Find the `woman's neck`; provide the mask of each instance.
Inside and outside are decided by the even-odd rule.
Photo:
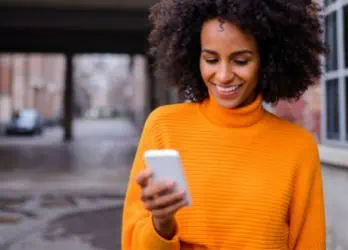
[[[209,120],[216,125],[223,127],[246,127],[251,126],[259,122],[265,113],[262,104],[262,95],[255,95],[246,101],[243,106],[236,108],[232,109],[221,107],[214,99],[210,97],[203,101],[200,105],[200,110],[207,118]]]

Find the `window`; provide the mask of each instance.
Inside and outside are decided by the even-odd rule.
[[[346,134],[345,138],[348,143],[348,77],[346,77],[345,82],[345,107],[346,121],[345,134]]]
[[[338,140],[339,138],[339,111],[338,92],[338,81],[337,79],[335,80],[331,80],[327,82],[326,89],[327,111],[326,109],[327,115],[327,135],[328,139],[334,139]]]
[[[325,6],[327,6],[335,2],[335,0],[325,0],[324,2]]]
[[[329,47],[329,52],[326,63],[326,70],[328,71],[337,70],[338,66],[337,45],[337,16],[336,12],[333,12],[326,17],[325,21],[326,37],[326,41]]]
[[[345,68],[348,68],[348,36],[348,6],[347,4],[344,8],[344,38],[343,43],[345,54]]]
[[[325,143],[343,146],[348,146],[348,4],[347,0],[325,0],[325,7],[327,5],[325,21],[325,38],[330,51],[326,59],[326,75],[322,81],[324,89],[323,95],[325,107],[323,107],[322,131],[323,141]]]

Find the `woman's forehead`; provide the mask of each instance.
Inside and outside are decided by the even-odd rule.
[[[237,25],[227,21],[222,21],[216,18],[206,21],[203,25],[201,33],[201,42],[203,46],[215,47],[229,49],[233,49],[234,47],[240,49],[256,49],[256,42],[254,38],[249,34],[240,29]]]

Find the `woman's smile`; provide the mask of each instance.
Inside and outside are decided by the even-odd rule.
[[[240,93],[240,91],[243,86],[243,84],[224,85],[220,85],[212,83],[213,87],[213,90],[215,90],[217,95],[221,97],[222,98],[233,98],[237,97]]]

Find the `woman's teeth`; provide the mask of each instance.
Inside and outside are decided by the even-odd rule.
[[[231,93],[231,92],[235,91],[241,87],[243,85],[236,85],[228,87],[222,87],[218,85],[216,85],[217,90],[221,92],[227,93]]]

